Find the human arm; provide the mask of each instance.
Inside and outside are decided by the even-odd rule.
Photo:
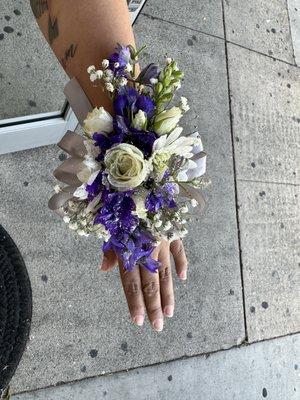
[[[134,37],[131,26],[126,0],[117,0],[109,2],[101,0],[72,1],[72,5],[68,2],[61,0],[31,0],[31,6],[41,29],[55,54],[70,77],[76,77],[91,102],[93,106],[102,106],[112,112],[112,104],[104,92],[92,86],[86,71],[89,65],[98,65],[103,58],[107,58],[117,43],[134,45]],[[169,244],[164,242],[155,249],[153,256],[160,260],[162,266],[158,274],[152,274],[140,268],[136,268],[131,272],[127,272],[120,264],[120,272],[133,323],[140,325],[146,310],[153,326],[157,331],[162,329],[164,315],[172,316],[174,307],[174,298],[171,273]],[[171,244],[178,275],[183,279],[185,278],[187,263],[182,243],[181,241],[176,241]],[[114,252],[106,252],[102,265],[102,271],[111,269],[118,261]]]

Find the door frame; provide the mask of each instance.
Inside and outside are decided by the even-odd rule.
[[[14,118],[0,121],[0,154],[2,154],[34,148],[58,143],[67,130],[75,130],[78,124],[78,122],[74,114],[69,105],[65,105],[63,114],[61,115],[55,112],[42,114],[38,114],[35,116],[30,116]]]

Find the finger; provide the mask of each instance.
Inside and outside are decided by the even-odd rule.
[[[174,296],[172,276],[171,272],[170,251],[170,247],[168,242],[166,242],[161,248],[158,258],[161,264],[159,271],[160,290],[161,298],[162,308],[164,315],[168,317],[172,317],[174,313]]]
[[[163,314],[161,306],[161,302],[159,280],[159,274],[151,272],[142,267],[140,267],[141,278],[144,300],[146,307],[148,316],[153,328],[157,331],[162,331],[163,327]],[[152,255],[153,259],[157,259],[159,250],[157,247]]]
[[[121,263],[119,263],[119,269],[122,283],[124,291],[127,301],[129,310],[133,323],[139,326],[142,326],[144,321],[145,315],[145,308],[142,289],[141,282],[140,272],[139,268],[135,268],[134,270],[130,271],[126,271]]]
[[[108,250],[103,253],[103,259],[100,268],[101,271],[108,271],[115,267],[117,264],[117,257],[114,251],[112,250]]]
[[[179,278],[183,280],[187,280],[187,270],[188,264],[182,240],[178,239],[177,239],[170,244],[170,249],[174,259],[176,271]]]

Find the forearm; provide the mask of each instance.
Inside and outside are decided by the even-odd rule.
[[[82,87],[89,98],[93,106],[97,106],[101,105],[108,109],[111,109],[111,103],[106,94],[100,90],[92,86],[86,71],[89,65],[94,65],[99,68],[101,60],[108,57],[112,52],[117,43],[125,45],[130,44],[134,45],[134,38],[132,29],[126,0],[71,0],[30,0],[31,6],[40,28],[62,66],[70,77],[76,77]]]

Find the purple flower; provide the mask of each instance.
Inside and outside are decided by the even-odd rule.
[[[97,161],[102,161],[104,158],[105,152],[114,145],[122,142],[123,136],[120,134],[110,134],[98,133],[94,133],[93,138],[95,142],[95,146],[99,147],[101,151],[100,152],[98,156],[96,158]]]
[[[141,150],[146,158],[150,157],[152,153],[153,144],[157,137],[155,133],[153,132],[140,131],[133,128],[129,135],[128,135],[124,138],[124,142],[132,144]]]
[[[137,216],[132,213],[135,209],[135,204],[132,198],[132,191],[122,192],[113,192],[105,188],[103,188],[101,200],[103,204],[95,218],[94,223],[102,223],[111,235],[108,241],[103,244],[103,251],[112,250],[116,252],[118,258],[122,260],[125,269],[132,270],[136,265],[140,265],[155,273],[160,264],[151,258],[151,254],[155,247],[155,240],[150,233],[139,226],[139,220]]]
[[[169,182],[161,186],[156,188],[150,192],[146,198],[145,205],[147,210],[155,214],[159,209],[165,208],[164,207],[172,209],[178,207],[174,199],[176,191],[175,185]]]
[[[86,190],[88,193],[88,200],[91,201],[99,194],[103,186],[102,183],[103,174],[104,173],[100,172],[99,173],[95,179],[90,185],[86,185]]]
[[[141,150],[146,158],[150,157],[152,153],[153,143],[157,139],[157,135],[153,132],[149,131],[141,131],[137,129],[130,127],[130,122],[129,124],[128,118],[118,115],[113,119],[114,130],[122,142],[131,144],[135,146]]]
[[[139,83],[147,85],[148,84],[150,84],[150,80],[153,78],[157,79],[160,72],[160,70],[158,66],[156,64],[152,63],[151,63],[142,70],[137,79]]]
[[[112,236],[108,241],[103,244],[103,251],[111,250],[115,251],[119,259],[121,259],[125,269],[130,271],[137,266],[141,266],[152,272],[156,272],[160,265],[158,261],[152,259],[151,255],[155,247],[155,242],[153,237],[147,232],[138,226],[131,234],[122,233]]]
[[[124,70],[126,66],[129,62],[131,58],[130,50],[128,46],[123,46],[119,44],[118,44],[114,53],[110,55],[109,59],[110,65],[110,69],[117,75],[122,75],[124,74]],[[116,63],[120,64],[119,65],[116,69],[115,64]]]
[[[124,117],[129,118],[140,110],[144,111],[147,115],[148,118],[151,118],[154,112],[155,106],[154,101],[148,96],[139,94],[134,88],[127,88],[122,89],[114,101],[114,109],[116,114]]]
[[[116,236],[125,234],[129,234],[135,229],[139,222],[138,217],[132,214],[132,211],[135,210],[135,204],[133,200],[130,196],[132,192],[131,191],[123,192],[111,192],[105,189],[102,194],[101,200],[103,204],[95,218],[94,222],[103,224],[108,231],[111,235]]]

